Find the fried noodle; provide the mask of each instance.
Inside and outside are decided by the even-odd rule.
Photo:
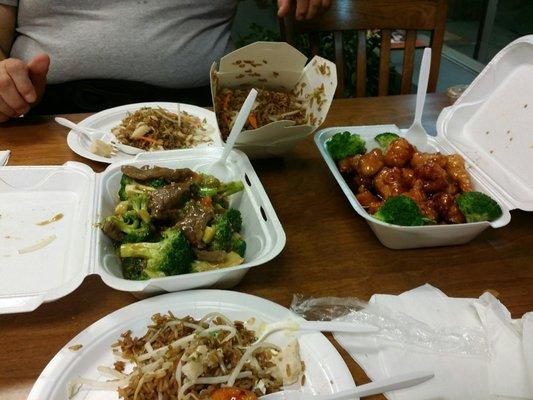
[[[113,353],[118,360],[113,367],[98,367],[101,374],[115,379],[104,381],[95,381],[79,377],[70,380],[68,390],[69,398],[73,397],[82,385],[93,388],[117,390],[119,397],[126,400],[166,400],[209,399],[213,392],[223,386],[229,386],[252,391],[258,396],[278,391],[285,385],[293,383],[302,377],[303,365],[300,359],[296,340],[284,349],[257,339],[255,332],[246,328],[243,323],[238,321],[232,322],[222,314],[212,313],[199,320],[195,320],[191,317],[177,318],[170,312],[164,315],[156,314],[152,316],[152,323],[142,337],[133,337],[131,331],[125,331],[112,347]],[[297,368],[297,374],[286,372],[288,363]]]
[[[112,131],[120,142],[127,145],[150,151],[190,148],[202,143],[207,143],[212,141],[209,135],[206,121],[183,111],[177,114],[168,111],[160,107],[156,108],[144,107],[126,116],[118,126],[112,129]]]
[[[302,125],[307,123],[307,113],[302,101],[297,98],[293,93],[289,92],[274,91],[263,89],[257,89],[258,93],[249,117],[245,125],[244,129],[249,130],[256,129],[275,121],[284,120],[294,120],[296,125]],[[250,90],[224,88],[218,92],[215,101],[218,124],[224,141],[229,134],[237,115],[243,104]]]

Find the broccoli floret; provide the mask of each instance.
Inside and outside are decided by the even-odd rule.
[[[191,192],[195,195],[201,197],[213,197],[215,196],[226,197],[243,190],[244,189],[244,185],[241,181],[237,181],[225,183],[220,182],[217,178],[211,175],[205,174],[200,174],[199,178],[191,187]]]
[[[128,185],[132,185],[136,183],[133,179],[123,174],[121,178],[120,184],[120,188],[118,193],[119,197],[119,199],[123,201],[127,200],[126,191],[126,186]]]
[[[331,139],[327,141],[326,146],[329,153],[334,160],[339,160],[351,156],[358,154],[362,154],[366,153],[366,149],[365,142],[359,135],[355,134],[351,134],[347,131],[337,133],[331,137]]]
[[[123,278],[131,280],[144,280],[148,277],[143,273],[146,266],[146,260],[141,258],[122,258],[121,261],[123,273]]]
[[[389,145],[391,142],[399,138],[399,135],[396,134],[391,132],[385,132],[375,136],[374,140],[377,142],[381,149],[386,150]]]
[[[244,257],[246,249],[246,243],[242,237],[237,233],[234,233],[232,237],[232,251],[236,252],[239,256]]]
[[[200,174],[199,177],[198,182],[197,182],[199,186],[204,187],[211,187],[218,188],[221,184],[220,180],[215,177],[215,176],[208,174]]]
[[[373,216],[377,219],[392,224],[406,226],[417,226],[435,223],[433,221],[422,214],[417,204],[410,198],[403,195],[389,197]]]
[[[210,250],[217,250],[230,251],[232,244],[232,228],[231,223],[226,214],[223,215],[216,217],[213,225],[211,226],[215,229],[215,233],[213,239],[210,244]]]
[[[128,211],[122,215],[106,217],[101,224],[102,229],[112,240],[126,243],[141,242],[148,239],[152,232],[152,226],[144,222],[133,211]]]
[[[232,182],[224,183],[219,187],[218,194],[221,197],[226,197],[244,190],[244,185],[242,181],[234,181]]]
[[[154,178],[143,182],[143,184],[157,189],[158,188],[160,188],[166,186],[167,184],[166,180],[162,178]]]
[[[496,201],[486,194],[479,192],[466,192],[459,195],[455,198],[455,201],[460,210],[464,215],[467,222],[471,222],[492,221],[498,218],[502,215],[502,210]]]
[[[236,209],[232,208],[230,208],[226,214],[227,217],[231,224],[232,230],[235,232],[240,232],[240,231],[242,227],[242,217],[240,211]]]
[[[149,200],[147,194],[142,193],[132,197],[128,201],[130,206],[135,213],[141,218],[144,223],[149,224],[151,217],[148,211],[148,206]]]
[[[119,199],[123,201],[135,195],[148,192],[164,186],[167,184],[165,180],[161,178],[155,179],[151,179],[140,183],[133,179],[123,174],[121,178],[120,184],[120,188],[118,193]]]
[[[191,189],[196,196],[201,197],[210,197],[214,196],[218,193],[218,189],[213,187],[201,187],[197,186],[192,188]]]
[[[179,230],[170,228],[163,233],[163,237],[161,241],[153,243],[149,242],[123,244],[120,248],[120,257],[125,258],[130,257],[146,259],[146,266],[144,272],[148,278],[151,278],[183,274],[191,271],[191,265],[195,258],[195,256],[184,234]]]

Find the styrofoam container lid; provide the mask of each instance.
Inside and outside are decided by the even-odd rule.
[[[316,133],[315,141],[328,166],[355,210],[365,218],[380,241],[387,247],[398,249],[453,245],[467,243],[488,227],[498,228],[510,223],[510,210],[517,208],[528,211],[533,210],[533,176],[530,172],[533,152],[533,35],[518,39],[499,52],[474,81],[454,105],[443,110],[437,120],[437,138],[428,138],[430,147],[445,154],[458,153],[464,157],[474,188],[495,198],[501,206],[503,213],[496,221],[471,223],[406,227],[388,224],[373,218],[358,202],[327,151],[326,142],[337,132],[346,130],[361,135],[370,149],[378,146],[374,139],[375,134],[389,131],[403,135],[396,125],[384,125],[329,128]]]
[[[120,182],[122,165],[155,165],[172,168],[189,168],[196,170],[217,160],[223,152],[221,146],[140,154],[135,159],[113,164],[100,174],[96,174],[87,165],[70,161],[60,166],[0,167],[0,277],[0,313],[32,311],[44,302],[55,300],[74,291],[88,274],[98,274],[109,287],[140,294],[177,291],[210,286],[228,288],[238,283],[249,269],[269,261],[279,254],[285,245],[285,234],[268,197],[246,155],[239,151],[232,151],[227,162],[232,180],[239,179],[245,183],[245,190],[230,197],[230,205],[240,210],[243,217],[242,235],[248,243],[244,264],[224,269],[139,281],[123,279],[118,257],[110,241],[96,225],[103,217],[113,214]],[[21,250],[40,243],[47,244],[38,250],[21,254]],[[39,224],[61,213],[63,218],[47,224]]]
[[[438,119],[437,125],[438,139],[449,143],[455,152],[459,152],[480,175],[490,183],[500,201],[504,203],[511,209],[517,208],[528,211],[533,211],[533,175],[531,171],[533,156],[533,34],[518,39],[507,46],[494,57],[463,94],[452,106],[443,110]]]

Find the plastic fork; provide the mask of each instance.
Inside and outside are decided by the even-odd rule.
[[[135,155],[145,151],[144,150],[131,146],[120,143],[113,133],[101,131],[96,129],[81,126],[65,118],[60,117],[56,117],[55,121],[61,125],[81,134],[91,142],[91,148],[98,146],[102,146],[107,149],[111,149],[111,156],[115,155],[119,151],[131,155]],[[103,154],[99,154],[105,157],[109,157]]]
[[[207,173],[211,174],[215,173],[218,178],[222,180],[227,180],[231,179],[230,172],[226,164],[227,159],[236,142],[237,138],[241,132],[252,109],[255,100],[258,93],[256,89],[251,89],[238,114],[228,137],[226,140],[221,157],[216,161],[208,165],[205,169]]]
[[[291,330],[295,331],[299,330],[310,331],[333,332],[352,333],[374,333],[380,330],[378,327],[362,322],[355,321],[351,322],[337,321],[296,321],[288,320],[273,323],[266,325],[256,342],[259,342],[272,333],[283,330]]]
[[[352,400],[356,397],[362,397],[389,392],[395,390],[402,389],[418,385],[434,377],[434,373],[425,371],[423,372],[416,372],[398,375],[359,386],[353,389],[325,395],[312,395],[299,390],[287,390],[274,393],[259,397],[260,400]]]
[[[405,134],[405,138],[413,145],[423,151],[426,151],[428,142],[427,138],[428,134],[422,124],[422,116],[427,90],[431,61],[431,48],[427,47],[424,51],[421,64],[418,83],[414,121]]]

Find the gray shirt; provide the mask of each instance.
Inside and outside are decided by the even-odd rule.
[[[229,50],[231,24],[238,0],[0,0],[0,4],[18,5],[17,34],[10,55],[28,62],[39,52],[50,54],[51,60],[48,82],[55,83],[83,79],[120,79],[138,81],[160,86],[178,88],[196,87],[209,84],[209,68],[213,61],[217,60]]]

